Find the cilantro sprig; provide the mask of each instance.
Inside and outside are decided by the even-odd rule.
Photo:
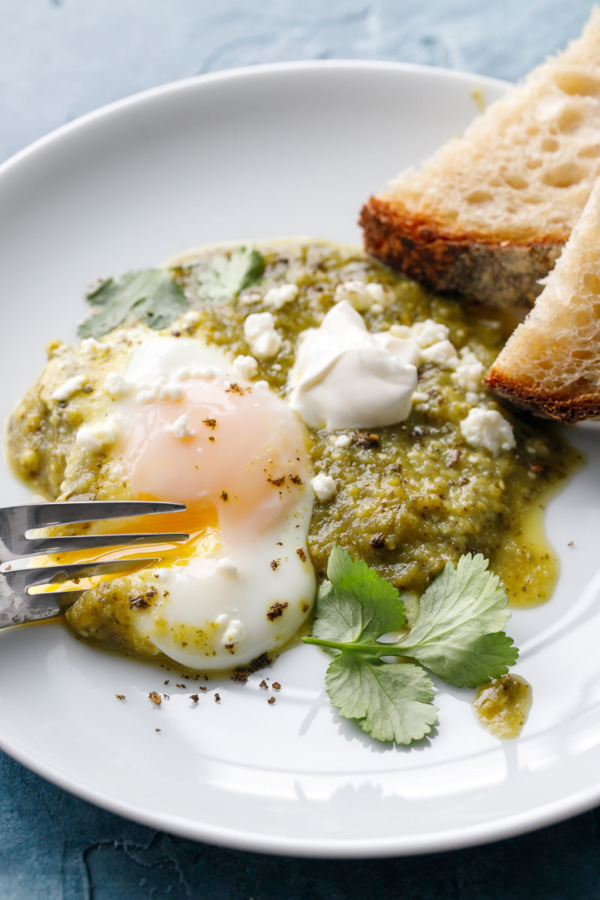
[[[331,701],[343,717],[353,719],[376,740],[408,744],[427,736],[437,721],[438,708],[433,705],[434,685],[426,670],[457,687],[475,687],[501,675],[516,661],[518,650],[503,629],[509,617],[508,598],[497,577],[488,570],[488,563],[481,554],[461,556],[456,567],[449,562],[423,593],[414,625],[407,631],[404,604],[398,591],[362,561],[353,561],[347,552],[335,545],[330,555],[327,572],[328,580],[320,587],[312,636],[304,638],[305,642],[319,645],[338,652],[327,669],[326,684]],[[396,639],[381,638],[399,633]]]
[[[94,311],[79,326],[78,332],[80,337],[100,337],[123,323],[129,314],[133,313],[137,319],[154,329],[159,330],[167,327],[189,307],[181,287],[173,281],[168,269],[147,269],[128,272],[116,278],[108,278],[86,294],[86,299]]]
[[[123,323],[131,313],[140,321],[156,330],[165,329],[187,309],[189,305],[182,288],[173,279],[170,269],[160,268],[127,272],[116,278],[105,279],[86,294],[86,298],[93,311],[80,325],[78,331],[80,337],[100,337]],[[206,269],[199,277],[200,298],[204,300],[219,303],[232,302],[242,290],[256,283],[262,276],[265,266],[264,256],[256,250],[243,247],[234,250],[229,254],[220,254],[211,259]]]
[[[217,303],[225,303],[237,298],[240,292],[258,282],[262,276],[265,268],[265,261],[263,256],[258,250],[242,247],[236,249],[228,255],[217,255],[210,262],[206,270],[199,276],[200,292],[202,299]]]

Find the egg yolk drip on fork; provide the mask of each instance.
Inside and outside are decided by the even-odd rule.
[[[111,520],[96,523],[88,533],[121,534],[125,536],[131,534],[183,533],[188,534],[188,540],[177,542],[162,541],[87,550],[71,551],[44,557],[43,565],[52,565],[88,562],[92,563],[117,560],[137,560],[143,557],[159,558],[162,566],[185,566],[188,560],[197,553],[213,554],[218,552],[221,546],[221,535],[217,510],[205,504],[191,503],[183,511],[161,514],[156,517],[130,517],[125,520]],[[90,588],[94,583],[89,577],[77,580],[77,589]],[[138,500],[157,500],[155,495],[139,495]],[[113,576],[97,576],[107,582]]]
[[[215,351],[211,347],[211,372],[179,379],[179,389],[149,399],[148,392],[132,391],[110,408],[119,423],[118,436],[108,455],[123,473],[131,499],[157,499],[186,503],[186,511],[139,520],[97,523],[93,530],[117,533],[178,531],[190,534],[186,543],[103,549],[95,552],[62,554],[52,562],[92,561],[160,556],[160,562],[137,573],[136,578],[146,579],[154,600],[136,612],[131,626],[158,650],[186,665],[201,669],[222,668],[245,663],[289,640],[307,617],[314,597],[315,577],[305,548],[312,505],[311,474],[304,428],[292,410],[264,383],[250,383],[233,376],[228,360],[215,368]],[[156,360],[152,362],[152,349],[144,345],[134,352],[133,368],[149,369],[162,378],[178,374],[172,352],[155,338]],[[189,355],[195,352],[188,346],[196,341],[175,341]],[[105,593],[111,582],[102,578]]]

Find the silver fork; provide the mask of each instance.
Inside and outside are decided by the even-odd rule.
[[[51,526],[90,522],[99,520],[182,511],[186,508],[184,504],[153,501],[76,501],[72,502],[44,503],[0,508],[0,629],[18,624],[57,617],[70,607],[83,592],[76,589],[30,594],[29,587],[56,584],[81,578],[135,570],[158,561],[159,557],[152,557],[37,567],[14,566],[13,561],[22,560],[41,555],[119,546],[145,545],[164,541],[175,542],[189,539],[185,533],[171,533],[101,534],[28,538],[27,533],[33,530]]]

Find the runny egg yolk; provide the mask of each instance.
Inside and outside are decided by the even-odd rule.
[[[264,385],[240,385],[222,376],[210,381],[192,380],[186,383],[184,398],[178,403],[162,400],[139,407],[130,432],[115,453],[121,455],[135,496],[184,502],[192,510],[212,509],[217,511],[224,547],[231,540],[246,538],[250,527],[254,533],[266,532],[291,512],[305,484],[309,467],[302,426],[281,400]]]

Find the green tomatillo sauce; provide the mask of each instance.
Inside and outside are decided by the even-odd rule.
[[[551,595],[559,565],[543,529],[544,508],[550,496],[581,461],[557,426],[523,415],[493,400],[481,385],[475,396],[455,383],[451,370],[430,362],[420,366],[417,391],[410,415],[404,422],[379,429],[309,432],[309,443],[315,473],[325,473],[336,482],[335,496],[326,502],[315,502],[309,541],[311,556],[319,578],[324,578],[329,553],[336,543],[363,560],[400,589],[420,593],[447,560],[456,562],[462,553],[483,553],[504,583],[513,606],[531,606],[545,601]],[[202,277],[217,250],[192,252],[177,260],[175,276],[193,307],[201,312],[199,331],[232,354],[248,354],[243,325],[248,314],[265,311],[265,297],[272,288],[291,283],[299,287],[297,299],[273,311],[276,329],[283,339],[281,350],[271,359],[260,361],[260,376],[284,396],[299,334],[306,329],[317,327],[336,301],[336,289],[348,281],[383,285],[386,299],[361,310],[369,331],[385,331],[395,324],[409,325],[431,319],[448,327],[449,339],[458,352],[470,349],[487,370],[515,324],[496,310],[466,305],[432,295],[413,282],[366,257],[360,250],[321,242],[282,241],[260,246],[266,266],[259,281],[241,292],[234,304],[212,304],[202,298]],[[472,408],[479,405],[499,410],[514,428],[515,448],[498,454],[468,445],[459,427]]]

